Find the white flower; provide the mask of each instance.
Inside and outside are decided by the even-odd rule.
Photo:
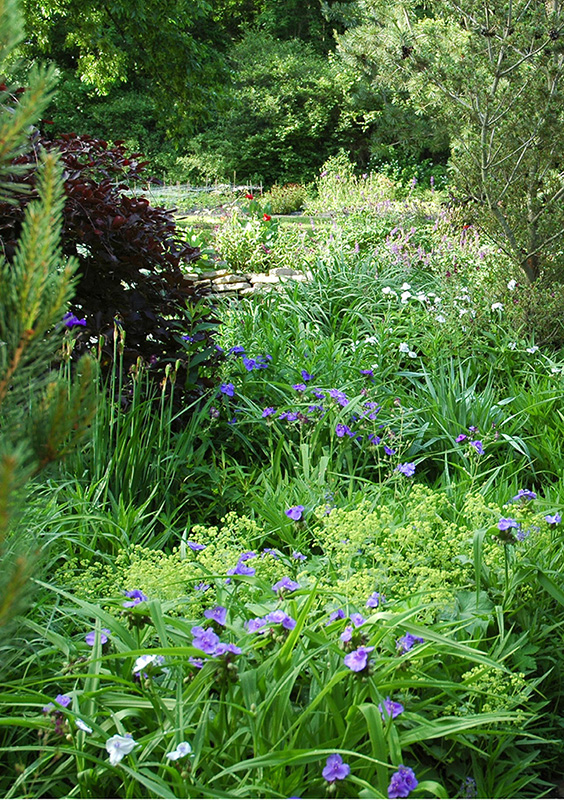
[[[77,728],[80,730],[84,731],[86,733],[91,734],[94,730],[89,726],[82,720],[79,718],[75,718],[75,723]]]
[[[416,352],[411,350],[408,352],[408,356],[413,359],[413,358],[417,358],[418,356]]]
[[[501,302],[497,302],[491,305],[491,310],[494,311],[499,310],[500,312],[503,311],[503,305]]]
[[[554,366],[552,367],[551,368],[551,373],[553,374],[557,374],[562,372],[562,369],[558,367]]]
[[[463,317],[465,314],[469,313],[468,310],[469,309],[461,309],[459,313],[459,317]]]
[[[411,288],[410,284],[404,282],[401,287],[400,289],[402,292],[410,290]]]
[[[137,658],[133,668],[133,674],[138,674],[147,667],[152,665],[159,666],[164,663],[164,658],[162,655],[152,654],[146,654]]]
[[[515,350],[517,346],[517,343],[515,342],[512,342],[508,343],[508,349],[513,350]]]
[[[441,314],[439,314],[435,317],[436,321],[437,321],[442,324],[446,322],[446,318]]]
[[[397,298],[397,294],[391,287],[387,286],[382,288],[382,294],[392,296],[396,296]]]
[[[130,754],[137,744],[129,733],[123,736],[117,734],[106,741],[106,750],[108,751],[110,758],[109,758],[111,766],[115,766],[121,761],[125,755]]]
[[[405,342],[404,342],[399,345],[399,352],[402,353],[409,353],[410,349],[409,344]]]
[[[176,749],[166,754],[166,758],[174,761],[189,755],[193,752],[191,746],[188,742],[182,742],[178,744]]]
[[[401,295],[401,302],[405,305],[412,296],[411,292],[407,291],[403,291]]]
[[[424,293],[418,293],[416,297],[417,300],[423,303],[425,303],[426,302],[428,298],[427,297]]]
[[[513,279],[508,282],[507,287],[510,291],[512,291],[516,288],[517,284],[516,280]]]
[[[365,337],[365,343],[374,345],[377,344],[378,340],[376,336]]]
[[[441,303],[442,303],[442,298],[441,298],[438,296],[437,295],[434,299],[434,304],[437,305]]]
[[[539,350],[539,347],[536,345],[526,349],[526,352],[533,354]]]

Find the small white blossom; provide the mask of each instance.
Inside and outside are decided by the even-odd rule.
[[[406,304],[408,301],[412,296],[411,292],[407,291],[403,291],[401,297],[401,303]]]
[[[416,297],[417,300],[423,303],[425,303],[426,302],[428,298],[427,297],[424,293],[418,293]]]
[[[401,285],[400,291],[403,291],[401,292],[407,291],[411,289],[411,285],[405,282]]]
[[[437,295],[434,299],[434,304],[437,305],[441,304],[443,299],[438,296]]]
[[[459,317],[463,317],[465,315],[469,313],[468,310],[469,309],[461,309],[459,313]]]
[[[441,314],[439,314],[435,317],[436,321],[437,321],[442,324],[446,322],[446,318]]]
[[[123,736],[117,734],[106,741],[106,749],[109,754],[109,758],[111,766],[116,766],[119,762],[137,746],[137,742],[133,739],[131,734],[127,734]]]
[[[517,285],[517,284],[516,280],[513,279],[508,282],[507,287],[510,291],[514,291]]]
[[[82,720],[79,718],[75,718],[75,722],[76,726],[79,730],[83,731],[86,733],[91,734],[94,730],[89,726]]]
[[[404,342],[399,345],[399,352],[402,353],[409,353],[410,349],[409,344],[405,342]]]
[[[539,349],[540,348],[536,345],[526,349],[526,352],[532,354],[536,353]]]
[[[501,313],[503,310],[503,305],[501,302],[497,302],[491,305],[491,310],[494,311],[499,310]]]
[[[515,350],[517,346],[517,342],[513,342],[515,341],[508,343],[508,349],[513,350]]]
[[[154,654],[146,654],[137,658],[133,668],[133,674],[138,674],[143,671],[146,667],[154,665],[155,666],[161,666],[164,662],[164,658],[162,655]]]
[[[176,749],[166,754],[166,758],[170,760],[174,761],[192,754],[192,750],[191,745],[187,742],[182,742],[178,744]]]
[[[397,293],[390,287],[389,286],[385,286],[382,290],[382,294],[397,297]]]
[[[376,336],[365,337],[365,343],[374,345],[377,344],[378,340]]]
[[[418,356],[416,352],[411,350],[408,352],[408,356],[413,359],[413,358],[417,358]]]

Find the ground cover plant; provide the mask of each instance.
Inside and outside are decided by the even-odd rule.
[[[407,186],[379,173],[360,173],[341,155],[322,166],[302,224],[284,228],[265,198],[241,196],[206,244],[212,264],[217,256],[234,270],[294,266],[308,276],[244,298],[216,300],[211,323],[205,309],[176,310],[177,340],[204,378],[198,393],[179,405],[175,391],[179,364],[172,358],[157,385],[150,378],[151,364],[138,360],[124,378],[118,345],[105,381],[96,380],[94,360],[103,361],[104,348],[85,337],[70,294],[72,269],[61,250],[62,190],[53,155],[46,155],[37,199],[27,205],[15,259],[2,261],[0,303],[0,542],[4,581],[0,621],[5,622],[0,661],[0,794],[5,797],[525,797],[555,796],[563,753],[560,692],[564,614],[562,405],[564,361],[558,324],[538,312],[542,289],[525,285],[509,259],[454,209],[433,181]],[[4,132],[23,119],[14,146],[22,146],[34,110],[23,105],[1,117]],[[29,603],[8,604],[21,567],[25,567]],[[15,5],[0,0],[0,32],[18,28]],[[76,374],[70,357],[80,336],[91,357]],[[38,344],[29,363],[17,355],[32,328]],[[212,368],[204,366],[203,340],[214,354]],[[19,269],[26,256],[37,270]],[[12,169],[13,146],[4,161]]]

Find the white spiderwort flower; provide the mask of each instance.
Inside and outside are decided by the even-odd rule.
[[[192,754],[192,746],[186,741],[179,743],[176,749],[166,754],[165,757],[170,760],[174,761]]]
[[[123,736],[116,734],[106,741],[106,749],[109,754],[109,758],[111,766],[116,766],[123,759],[125,755],[130,754],[137,744],[130,733]]]
[[[508,282],[507,287],[510,291],[516,290],[515,289],[517,285],[517,284],[516,280],[512,279]]]
[[[91,734],[94,730],[89,726],[82,720],[79,718],[75,718],[75,722],[76,726],[79,730],[83,731],[88,734]]]
[[[412,296],[411,292],[409,291],[403,291],[401,295],[401,303],[406,304],[408,301]]]
[[[409,353],[410,349],[408,342],[404,342],[399,345],[399,352],[402,353]]]
[[[162,655],[154,654],[145,654],[137,658],[132,671],[134,674],[138,674],[143,671],[146,667],[151,666],[161,666],[164,662],[164,658]]]
[[[491,310],[494,311],[498,310],[498,311],[502,312],[503,310],[503,305],[501,302],[497,302],[491,305]]]
[[[539,347],[536,345],[526,349],[526,352],[533,354],[539,350]]]

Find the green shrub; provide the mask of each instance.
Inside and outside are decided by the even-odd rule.
[[[282,185],[275,184],[264,196],[265,202],[269,204],[273,214],[279,214],[284,215],[293,213],[302,209],[307,198],[308,194],[307,190],[303,185],[294,183]]]

